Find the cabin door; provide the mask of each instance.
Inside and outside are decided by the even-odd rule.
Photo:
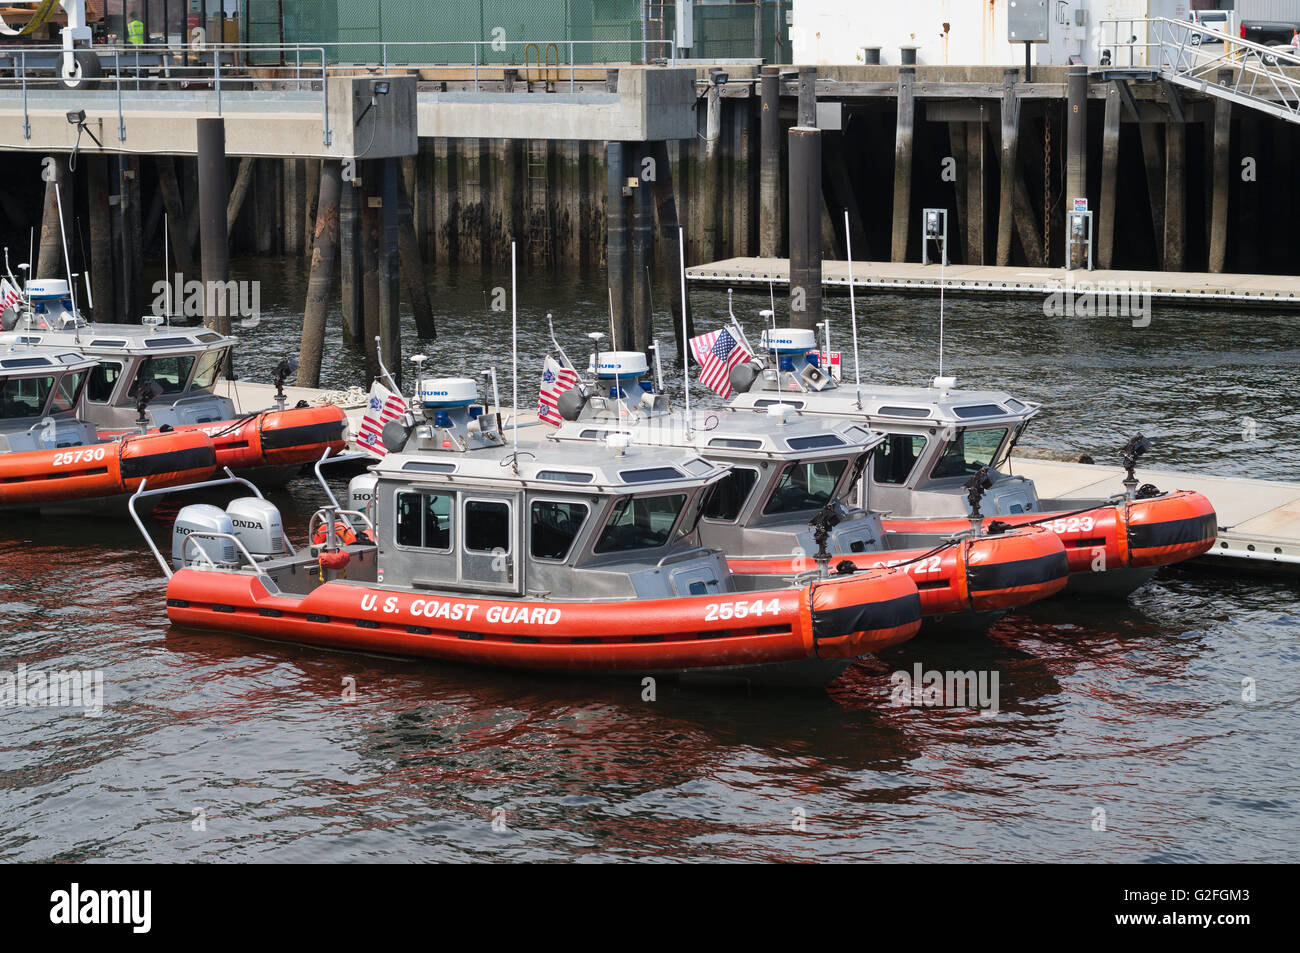
[[[521,555],[518,550],[520,541],[519,521],[522,510],[522,495],[509,493],[462,493],[460,497],[460,580],[463,585],[517,594],[522,593],[523,587]]]

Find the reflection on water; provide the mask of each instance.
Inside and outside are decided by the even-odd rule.
[[[1003,619],[985,636],[929,635],[856,665],[827,694],[712,693],[664,683],[650,703],[635,679],[565,679],[339,654],[169,628],[155,566],[128,523],[7,519],[0,534],[1,669],[102,670],[106,682],[105,712],[96,720],[73,709],[0,707],[0,859],[716,859],[1295,860],[1297,616],[1294,580],[1168,572],[1124,604],[1054,603]],[[1300,480],[1290,316],[1157,311],[1143,332],[1102,319],[1048,320],[1030,303],[949,300],[946,365],[968,382],[1002,387],[1047,405],[1033,431],[1035,444],[1105,451],[1138,429],[1158,437],[1152,464]],[[503,276],[433,274],[442,338],[421,346],[451,373],[497,365],[508,394],[509,323],[487,309],[486,294]],[[860,298],[865,376],[890,383],[919,381],[935,372],[936,299]],[[530,400],[547,342],[542,317],[551,310],[566,348],[606,322],[599,275],[576,282],[543,274],[527,280],[521,300],[521,393]],[[295,350],[304,286],[298,263],[265,262],[255,276],[263,279],[264,322],[242,332],[241,375],[265,380],[278,357]],[[892,672],[994,670],[1001,711],[890,706]],[[328,387],[360,383],[361,360],[332,342],[323,379]],[[274,498],[298,528],[321,498],[309,480]],[[726,310],[725,292],[695,293],[700,323]],[[847,301],[829,300],[834,335],[847,345]],[[674,374],[671,335],[663,317],[666,370]],[[1257,421],[1257,439],[1243,441],[1241,418]],[[737,297],[742,314],[762,306],[761,299]],[[1255,701],[1243,701],[1243,679],[1253,679]]]

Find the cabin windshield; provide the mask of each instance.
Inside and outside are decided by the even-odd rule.
[[[7,378],[0,379],[0,419],[14,419],[41,416],[55,382],[53,375],[45,377]]]
[[[965,478],[975,474],[983,467],[991,465],[1008,434],[1006,427],[995,429],[969,430],[961,431],[945,445],[930,474],[932,479]]]
[[[50,413],[65,413],[74,409],[77,404],[83,384],[87,376],[87,372],[83,371],[63,375],[57,385],[53,402],[50,408]]]
[[[177,394],[183,391],[195,361],[193,356],[178,355],[167,357],[150,357],[143,361],[128,391],[128,396],[134,398],[139,396],[141,384],[152,380],[161,386],[163,394]]]
[[[687,498],[684,493],[647,497],[623,497],[618,500],[595,545],[594,552],[601,554],[662,547],[668,543]]]
[[[732,467],[726,476],[707,490],[702,514],[705,519],[730,522],[737,519],[758,479],[758,470],[742,467]]]
[[[87,390],[87,399],[92,402],[103,403],[110,400],[122,373],[122,363],[114,361],[103,361],[91,371],[90,381]]]
[[[216,383],[223,365],[225,355],[228,349],[219,349],[205,354],[199,359],[192,390],[208,390]]]
[[[926,446],[927,441],[925,437],[919,434],[891,433],[874,453],[873,478],[876,483],[887,485],[903,485],[907,482]]]
[[[832,498],[849,462],[846,458],[811,462],[796,462],[786,467],[775,490],[764,508],[764,515],[775,515],[823,508]]]

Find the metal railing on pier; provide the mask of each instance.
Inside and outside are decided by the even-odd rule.
[[[1300,76],[1293,71],[1300,63],[1296,48],[1269,46],[1219,32],[1193,22],[1163,18],[1102,20],[1096,49],[1103,69],[1149,69],[1168,81],[1210,95],[1222,97],[1291,122],[1300,123]],[[1231,80],[1221,79],[1220,72],[1231,70]],[[1102,62],[1109,51],[1110,63]]]
[[[21,90],[25,138],[31,139],[29,93],[40,90],[115,92],[119,142],[126,139],[124,93],[208,92],[215,113],[222,115],[223,95],[236,91],[307,93],[319,101],[325,146],[331,145],[328,80],[331,73],[353,74],[358,70],[406,72],[422,67],[466,70],[466,82],[474,92],[482,91],[486,73],[513,69],[526,90],[537,84],[544,92],[577,91],[580,74],[591,69],[601,57],[593,54],[621,45],[644,58],[659,49],[667,55],[655,61],[673,65],[674,40],[559,40],[358,42],[314,44],[239,44],[95,46],[77,51],[79,58],[93,53],[102,75],[65,79],[61,71],[65,53],[62,45],[0,45],[0,90]],[[378,62],[349,61],[348,51],[378,51]]]

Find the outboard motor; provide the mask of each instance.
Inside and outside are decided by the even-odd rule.
[[[172,559],[174,568],[199,567],[208,565],[199,551],[220,568],[235,568],[238,564],[238,554],[234,542],[228,539],[200,537],[186,548],[186,540],[195,532],[235,534],[231,517],[219,507],[208,504],[190,504],[181,509],[173,525],[172,538]]]
[[[276,557],[285,554],[285,540],[282,519],[279,510],[267,500],[257,497],[244,497],[233,500],[225,510],[232,523],[233,533],[253,556],[259,559]]]
[[[378,479],[374,473],[367,472],[354,477],[348,484],[347,498],[345,508],[359,512],[364,513],[374,522],[374,497]],[[354,529],[359,532],[364,528],[364,524],[354,525],[360,521],[353,517]]]

